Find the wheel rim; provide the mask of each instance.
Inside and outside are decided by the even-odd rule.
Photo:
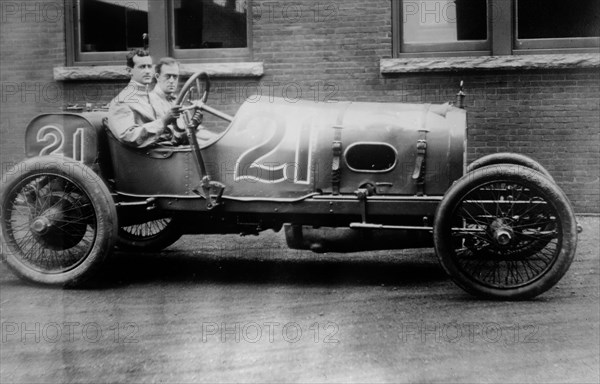
[[[73,269],[82,263],[93,249],[97,233],[97,220],[95,211],[90,198],[79,185],[70,179],[61,175],[48,173],[32,175],[23,179],[11,190],[5,203],[4,229],[8,245],[18,257],[18,261],[31,269],[48,274],[59,274]]]
[[[170,218],[164,218],[150,221],[141,224],[137,224],[120,228],[121,230],[121,235],[131,240],[147,240],[155,238],[159,236],[168,226],[172,219]]]
[[[556,208],[542,190],[533,185],[509,181],[496,181],[480,185],[472,189],[463,196],[453,210],[454,225],[451,230],[452,242],[451,255],[460,272],[480,284],[497,289],[513,289],[528,285],[542,277],[552,267],[560,253],[562,246],[562,224]]]

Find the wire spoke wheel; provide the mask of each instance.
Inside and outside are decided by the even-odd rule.
[[[153,220],[145,223],[122,227],[121,228],[122,233],[126,233],[130,237],[133,239],[146,239],[153,238],[159,235],[168,225],[172,220],[169,218],[165,218],[163,219]]]
[[[470,164],[467,168],[466,172],[468,173],[473,171],[473,170],[487,166],[498,164],[511,164],[531,168],[542,174],[550,180],[554,181],[551,175],[540,163],[529,157],[521,154],[504,152],[506,153],[497,153],[488,155],[478,159]]]
[[[516,183],[497,183],[493,182],[476,187],[465,196],[463,201],[457,205],[454,214],[458,222],[464,224],[466,231],[461,228],[453,228],[454,244],[453,254],[457,265],[463,272],[482,284],[497,288],[514,288],[530,284],[550,269],[561,248],[561,231],[551,229],[561,227],[556,209],[532,190]]]
[[[120,248],[133,251],[158,251],[165,248],[174,243],[182,236],[182,231],[179,226],[178,220],[168,217],[148,221],[140,224],[136,224],[128,226],[123,226],[119,228],[118,245]]]
[[[3,244],[8,265],[19,275],[31,281],[55,284],[72,284],[87,278],[95,268],[96,264],[109,252],[112,245],[116,215],[110,194],[99,178],[88,168],[83,165],[70,163],[50,157],[44,157],[25,161],[27,165],[35,164],[37,167],[15,177],[8,181],[2,191],[2,226]],[[40,163],[46,167],[39,167]]]
[[[530,298],[543,292],[555,284],[566,272],[574,256],[576,241],[576,224],[572,210],[563,192],[550,179],[535,171],[521,166],[504,164],[485,167],[469,173],[452,187],[438,208],[434,233],[435,246],[442,265],[454,280],[466,290],[479,296],[509,299]]]
[[[76,267],[90,252],[96,236],[96,218],[89,198],[85,192],[71,181],[57,175],[47,174],[33,176],[23,179],[12,191],[6,204],[5,219],[7,240],[22,253],[22,261],[31,268],[46,273],[61,273]]]

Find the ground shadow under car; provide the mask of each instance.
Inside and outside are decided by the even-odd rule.
[[[447,276],[439,264],[432,250],[418,250],[412,255],[403,254],[396,258],[391,255],[382,255],[378,252],[370,252],[347,255],[341,254],[333,254],[321,255],[303,251],[299,257],[243,257],[223,255],[216,256],[210,252],[193,252],[165,251],[158,253],[133,253],[116,251],[103,267],[98,277],[91,284],[96,288],[109,288],[116,285],[145,283],[150,282],[173,282],[190,281],[233,284],[238,283],[334,286],[355,285],[386,285],[390,286],[417,285],[446,280]]]

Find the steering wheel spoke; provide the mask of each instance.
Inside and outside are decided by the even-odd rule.
[[[184,85],[175,104],[184,106],[184,115],[186,108],[196,104],[200,109],[229,122],[233,121],[233,117],[210,106],[206,105],[210,92],[210,81],[208,75],[204,72],[197,72],[190,77]],[[192,117],[194,112],[187,114],[188,124]],[[197,98],[194,98],[194,90],[198,89],[198,94]],[[201,89],[203,92],[201,96],[200,95]]]

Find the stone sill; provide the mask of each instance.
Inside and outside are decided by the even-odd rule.
[[[264,73],[264,66],[262,62],[237,62],[235,63],[214,63],[192,64],[181,64],[180,71],[182,77],[187,77],[196,72],[202,71],[206,72],[212,77],[261,77]],[[125,66],[112,66],[90,66],[54,67],[54,80],[61,81],[104,80],[102,81],[121,80],[128,80],[130,77]]]
[[[545,69],[600,68],[600,53],[587,53],[585,54],[557,54],[490,56],[456,57],[434,57],[381,59],[380,64],[380,73],[385,74],[457,71],[476,70],[510,70]]]

